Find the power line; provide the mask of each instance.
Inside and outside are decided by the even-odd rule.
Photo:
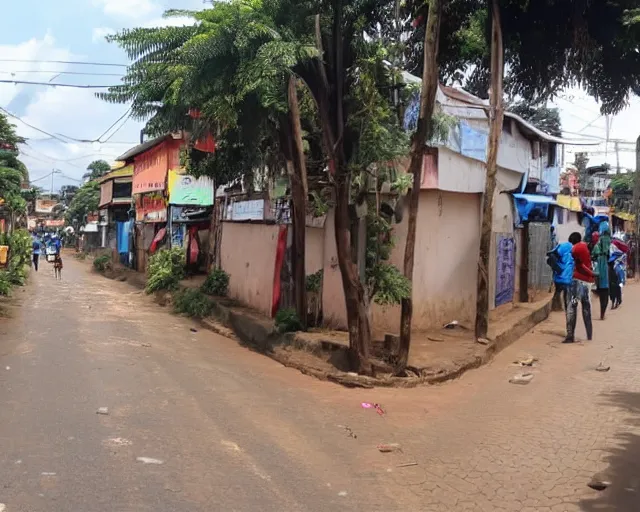
[[[24,59],[10,59],[2,58],[0,61],[1,62],[42,63],[53,63],[60,64],[81,65],[101,66],[112,67],[123,67],[125,68],[129,66],[125,64],[111,63],[97,62],[75,61],[53,60]]]
[[[68,75],[95,76],[112,76],[121,77],[126,76],[120,73],[108,73],[86,72],[63,71],[49,70],[20,70],[8,71],[0,70],[0,73],[5,74],[10,74],[23,73],[27,74],[32,73],[40,73],[49,74]]]
[[[40,86],[61,87],[70,88],[89,89],[108,88],[117,87],[119,84],[103,85],[74,84],[59,83],[41,82],[30,81],[10,80],[0,80],[0,83],[4,83],[18,85],[35,85]]]
[[[5,109],[0,106],[0,111],[4,112],[7,115],[21,122],[30,128],[34,130],[49,136],[50,137],[66,144],[69,142],[55,135],[38,128],[28,123],[19,117]]]
[[[98,143],[109,131],[110,131],[123,119],[130,114],[131,110],[131,107],[126,110],[123,115],[118,118],[115,122],[106,129],[104,133],[97,138]],[[107,140],[107,141],[116,133],[121,129],[124,124],[124,122],[118,129],[111,134]]]

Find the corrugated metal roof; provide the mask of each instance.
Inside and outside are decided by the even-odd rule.
[[[121,161],[125,162],[144,152],[149,150],[167,140],[172,138],[172,135],[169,134],[149,140],[132,148],[116,159],[117,161]]]

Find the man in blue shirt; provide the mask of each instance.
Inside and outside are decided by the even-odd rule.
[[[38,270],[39,259],[41,252],[41,244],[40,240],[36,237],[33,238],[32,249],[32,256],[33,268],[34,266],[36,273]]]

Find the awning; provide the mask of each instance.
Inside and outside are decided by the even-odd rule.
[[[626,221],[635,221],[635,217],[634,214],[626,212],[616,212],[612,214],[614,215],[613,216],[617,217]]]
[[[522,223],[531,220],[546,220],[548,217],[549,206],[556,204],[556,201],[551,197],[542,195],[514,193],[516,194],[512,194],[518,214]]]
[[[559,194],[556,198],[557,205],[565,209],[576,212],[582,212],[582,207],[581,202],[579,197]]]

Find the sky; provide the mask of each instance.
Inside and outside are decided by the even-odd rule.
[[[42,61],[62,61],[127,64],[127,56],[116,44],[106,42],[105,36],[126,28],[188,23],[186,19],[163,19],[165,9],[200,9],[205,7],[203,0],[60,0],[53,2],[38,0],[6,1],[0,21],[0,79],[88,85],[109,85],[119,83],[126,67],[52,63]],[[96,89],[84,89],[0,83],[0,107],[18,117],[11,119],[20,134],[28,139],[20,157],[29,168],[31,181],[47,190],[51,189],[51,169],[62,171],[54,175],[54,187],[57,191],[61,185],[77,185],[89,163],[96,159],[104,159],[110,162],[138,142],[144,123],[126,117],[100,140],[111,137],[107,143],[82,143],[72,139],[96,140],[127,111],[128,105],[109,104],[95,97]],[[58,137],[54,138],[32,128],[36,128]]]
[[[63,61],[128,64],[127,56],[117,46],[106,42],[105,36],[125,28],[185,24],[185,19],[165,19],[161,16],[167,8],[200,9],[206,6],[203,0],[60,0],[53,2],[38,0],[6,1],[0,21],[0,80],[15,80],[90,85],[117,84],[126,67],[52,63],[47,61]],[[126,118],[117,122],[127,111],[128,105],[109,104],[95,97],[96,90],[0,83],[0,107],[13,114],[18,133],[29,140],[23,148],[22,159],[29,168],[32,181],[47,190],[51,187],[51,170],[62,171],[54,175],[54,189],[66,184],[78,184],[88,164],[94,159],[104,159],[110,162],[138,142],[143,123]],[[565,160],[571,163],[574,151],[589,150],[591,165],[606,163],[616,167],[615,139],[619,140],[618,155],[621,168],[635,167],[634,142],[640,133],[640,98],[632,98],[629,107],[615,117],[608,119],[600,115],[598,104],[579,90],[568,90],[552,104],[560,109],[565,139],[602,142],[597,146],[567,146]],[[95,140],[105,134],[106,143],[79,142],[72,139]],[[34,127],[55,136],[55,138],[38,131]],[[609,140],[605,145],[608,124]]]

